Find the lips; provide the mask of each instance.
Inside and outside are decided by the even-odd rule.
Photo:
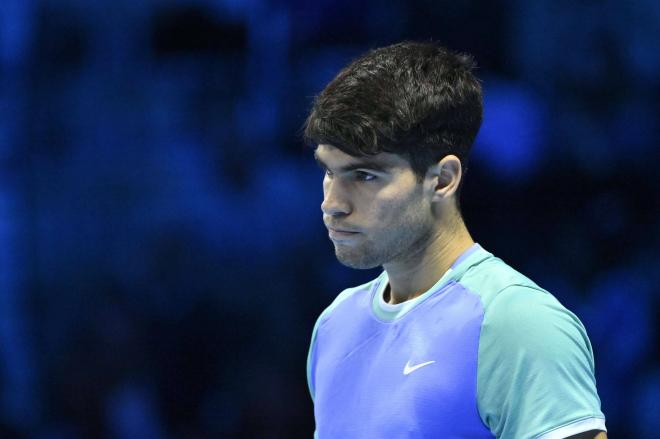
[[[342,233],[351,234],[358,233],[360,232],[350,231],[352,230],[342,229],[338,228],[328,227],[328,230],[334,232],[338,233]]]
[[[353,237],[359,233],[360,232],[355,232],[342,229],[336,229],[328,227],[329,235],[330,238],[334,240],[340,239],[344,239],[348,238]]]

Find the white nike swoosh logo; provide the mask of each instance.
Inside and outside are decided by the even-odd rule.
[[[430,364],[435,363],[435,360],[431,360],[433,361],[429,361],[412,366],[409,360],[406,364],[404,368],[403,373],[405,375],[407,375],[420,368]]]

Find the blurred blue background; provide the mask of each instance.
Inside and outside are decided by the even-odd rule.
[[[314,319],[341,289],[372,279],[379,271],[353,271],[338,265],[321,221],[321,175],[299,135],[313,98],[344,64],[368,49],[408,39],[432,39],[476,57],[485,89],[485,120],[469,167],[462,205],[466,221],[476,240],[550,291],[579,316],[587,328],[595,351],[597,382],[611,437],[659,437],[660,369],[658,344],[660,255],[659,129],[660,125],[660,3],[651,0],[632,2],[581,2],[548,0],[444,1],[161,0],[157,1],[1,0],[0,19],[0,438],[309,438],[313,429],[312,407],[305,381],[305,359]]]

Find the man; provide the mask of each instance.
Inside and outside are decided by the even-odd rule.
[[[305,138],[316,146],[315,157],[324,170],[322,212],[337,258],[345,266],[361,269],[383,266],[384,272],[371,282],[343,291],[320,316],[314,329],[308,360],[308,379],[314,406],[317,438],[566,438],[606,438],[604,420],[595,386],[593,354],[584,328],[576,316],[562,306],[553,296],[475,243],[462,220],[458,199],[469,151],[482,120],[482,95],[479,81],[472,75],[473,63],[469,56],[452,53],[434,44],[407,42],[371,51],[344,68],[316,98],[305,127]]]

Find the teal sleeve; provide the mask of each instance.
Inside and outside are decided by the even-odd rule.
[[[510,286],[499,292],[489,304],[484,313],[478,355],[477,391],[479,412],[483,421],[498,438],[537,438],[593,418],[599,423],[604,418],[596,390],[592,349],[584,327],[575,315],[562,306],[553,296],[542,290],[526,286]]]

